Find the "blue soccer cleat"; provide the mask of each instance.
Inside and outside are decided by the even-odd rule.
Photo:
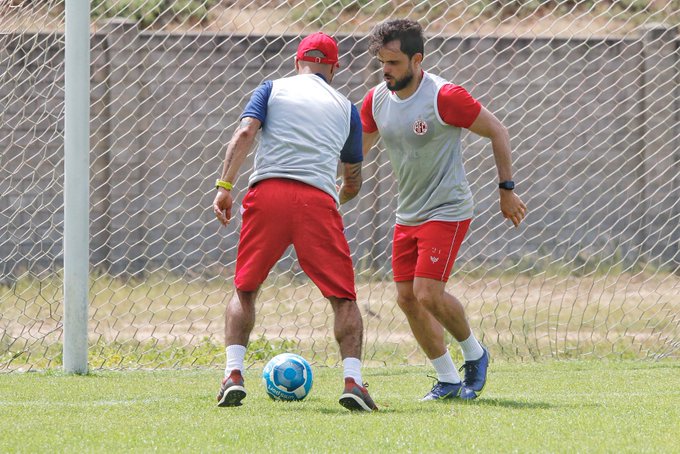
[[[436,400],[451,399],[456,398],[460,396],[463,385],[461,382],[457,383],[449,383],[437,381],[432,388],[420,401],[429,401]]]
[[[490,357],[488,350],[482,344],[483,352],[482,357],[477,360],[471,361],[466,361],[460,369],[464,371],[463,388],[459,397],[464,400],[469,400],[476,399],[482,392],[485,386],[487,378],[487,373]]]

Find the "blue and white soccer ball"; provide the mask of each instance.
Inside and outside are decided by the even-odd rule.
[[[304,399],[311,390],[313,382],[313,376],[310,364],[302,357],[296,354],[288,353],[284,353],[276,356],[268,362],[263,371],[263,380],[267,393],[273,400],[296,401]]]

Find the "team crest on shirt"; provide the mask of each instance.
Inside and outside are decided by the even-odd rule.
[[[421,136],[426,134],[428,129],[428,126],[426,122],[422,119],[418,119],[414,122],[413,126],[413,130],[415,134]]]
[[[439,260],[439,255],[441,254],[441,250],[433,247],[431,250],[431,253],[434,254],[430,256],[430,259],[433,264],[437,263]]]

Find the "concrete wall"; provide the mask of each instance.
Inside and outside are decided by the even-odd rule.
[[[497,263],[505,258],[572,262],[574,266],[592,256],[606,259],[614,255],[630,262],[642,259],[678,267],[680,260],[680,45],[674,30],[649,29],[640,40],[613,39],[433,38],[427,43],[424,67],[465,87],[501,119],[510,131],[514,152],[515,181],[531,213],[521,229],[511,229],[499,214],[495,167],[489,140],[465,135],[467,173],[477,202],[476,217],[459,257],[466,262]],[[297,37],[142,34],[127,24],[111,22],[95,35],[92,44],[91,264],[116,272],[134,273],[157,266],[199,273],[234,263],[239,222],[227,229],[218,228],[210,207],[225,148],[251,91],[265,79],[291,75]],[[0,36],[0,254],[4,276],[26,267],[40,269],[61,264],[63,217],[63,36],[38,34]],[[342,207],[353,256],[362,266],[389,271],[390,240],[397,191],[384,153],[377,152],[365,161],[363,197]],[[364,37],[339,37],[343,67],[333,84],[359,106],[366,91],[381,80],[378,66],[367,54]],[[247,171],[236,183],[241,197],[247,180]]]

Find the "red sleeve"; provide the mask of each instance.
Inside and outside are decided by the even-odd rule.
[[[373,104],[373,96],[375,88],[372,88],[367,94],[364,99],[361,108],[361,118],[362,128],[363,132],[368,133],[373,133],[377,131],[377,125],[375,122],[373,115],[372,102]]]
[[[481,110],[481,104],[475,99],[462,87],[452,84],[445,84],[440,88],[437,98],[437,106],[440,116],[445,123],[456,127],[469,128],[478,116]]]

